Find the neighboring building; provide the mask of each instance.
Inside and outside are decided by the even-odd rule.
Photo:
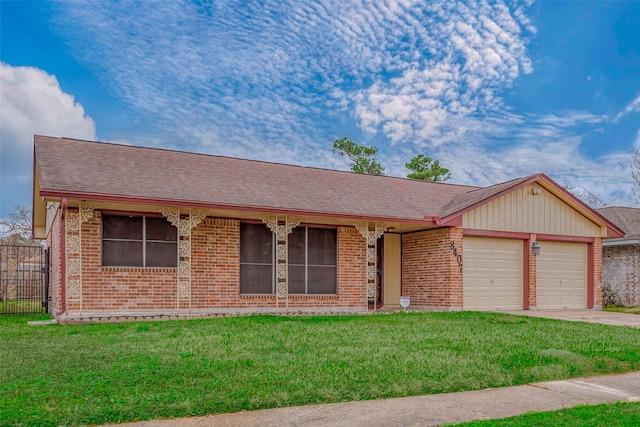
[[[46,238],[51,250],[51,309],[60,320],[94,319],[117,316],[204,316],[219,313],[264,312],[356,312],[398,305],[402,294],[410,297],[412,308],[447,310],[477,310],[601,308],[601,254],[603,238],[622,237],[622,231],[542,173],[483,188],[413,180],[156,149],[41,136],[35,136],[33,209],[35,238]],[[535,246],[542,248],[539,256],[533,255]]]
[[[611,299],[610,303],[631,306],[640,305],[640,208],[620,207],[607,207],[597,211],[625,232],[624,237],[612,239],[603,242],[603,287],[610,291]]]

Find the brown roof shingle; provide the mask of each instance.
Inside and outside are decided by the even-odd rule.
[[[332,214],[368,218],[379,218],[423,221],[425,217],[439,216],[455,197],[466,202],[465,194],[479,187],[427,182],[393,177],[365,175],[356,173],[167,150],[35,135],[35,160],[38,171],[41,195],[66,194],[70,196],[115,196],[130,200],[166,201],[221,206],[278,209],[289,212]]]
[[[597,209],[598,212],[625,232],[624,239],[640,239],[640,208],[613,206],[615,207],[609,207]]]

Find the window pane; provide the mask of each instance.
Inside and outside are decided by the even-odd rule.
[[[295,264],[304,265],[305,261],[305,233],[306,227],[296,227],[288,236],[288,262],[291,264]]]
[[[142,266],[142,242],[128,241],[115,241],[103,240],[103,266]]]
[[[246,262],[272,264],[273,251],[273,241],[272,232],[263,224],[257,224],[241,223],[240,228],[240,259],[241,263]]]
[[[336,229],[330,229],[308,228],[308,261],[309,265],[336,265],[337,255],[337,234]]]
[[[307,294],[336,294],[336,267],[333,266],[329,267],[324,266],[318,267],[309,266],[308,269],[308,277]]]
[[[240,264],[240,293],[272,294],[272,280],[273,274],[271,265],[256,265]]]
[[[167,243],[163,242],[147,242],[146,247],[146,267],[177,267],[177,244],[174,242]]]
[[[305,294],[305,266],[295,266],[289,265],[288,285],[289,293],[294,294]]]
[[[103,238],[121,239],[142,240],[142,227],[143,217],[115,216],[110,216],[106,215],[102,217],[103,223]]]
[[[146,217],[146,240],[163,241],[177,241],[177,227],[174,226],[165,219],[163,218],[154,218]]]

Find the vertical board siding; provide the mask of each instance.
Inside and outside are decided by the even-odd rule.
[[[463,215],[463,227],[470,229],[492,230],[578,236],[589,237],[596,237],[601,235],[600,227],[579,213],[545,189],[536,184],[532,183],[485,204]],[[534,195],[533,188],[542,190],[540,194]]]

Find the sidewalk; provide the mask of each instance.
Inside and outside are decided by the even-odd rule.
[[[366,401],[282,408],[168,420],[158,420],[124,424],[128,427],[196,427],[311,426],[315,427],[326,426],[362,427],[381,426],[435,426],[443,424],[484,419],[504,418],[533,411],[550,411],[585,404],[595,404],[620,401],[640,401],[640,372],[539,383],[520,386],[455,393]]]
[[[582,322],[595,323],[618,326],[640,327],[640,315],[636,314],[583,309],[578,309],[572,310],[568,309],[566,310],[522,310],[506,311],[505,313],[527,316],[538,317],[570,321],[578,321]]]

